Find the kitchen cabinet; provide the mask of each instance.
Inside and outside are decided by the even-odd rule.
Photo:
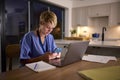
[[[89,8],[85,7],[81,7],[79,8],[73,8],[72,11],[73,9],[72,14],[72,25],[75,26],[79,25],[83,26],[87,26],[88,24],[88,10],[87,9]]]
[[[109,26],[118,26],[116,25],[120,24],[120,9],[119,11],[120,7],[120,2],[116,3],[112,3],[111,6],[110,14],[109,19]]]
[[[100,5],[90,6],[88,8],[88,16],[91,17],[98,17],[109,16],[110,14],[110,5],[108,4],[104,4]]]
[[[116,3],[103,4],[99,5],[95,5],[86,7],[80,7],[71,9],[73,10],[72,13],[72,23],[73,27],[76,27],[78,24],[82,26],[93,26],[94,22],[93,22],[94,20],[92,19],[99,18],[97,19],[103,18],[105,19],[105,23],[108,24],[106,25],[111,27],[112,26],[116,26],[120,25],[120,17],[119,13],[120,15],[120,9],[119,11],[120,7],[120,2],[114,2]]]
[[[119,58],[120,56],[119,51],[120,53],[120,49],[119,48],[115,48],[105,47],[99,47],[93,46],[89,46],[86,51],[86,54],[98,55],[109,56],[114,56]]]

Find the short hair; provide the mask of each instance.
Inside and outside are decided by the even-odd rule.
[[[41,13],[40,18],[40,22],[50,23],[49,22],[52,24],[53,22],[56,27],[57,23],[57,17],[55,13],[51,11],[45,11]]]

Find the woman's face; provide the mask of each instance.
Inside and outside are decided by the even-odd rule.
[[[42,34],[47,35],[51,33],[54,28],[55,27],[53,23],[52,24],[50,23],[44,23],[40,24],[40,32],[41,30]]]

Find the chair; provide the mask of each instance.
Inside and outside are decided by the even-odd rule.
[[[9,70],[12,70],[12,66],[13,62],[12,64],[13,60],[12,62],[13,58],[14,58],[18,56],[19,56],[20,52],[20,45],[18,44],[10,44],[12,45],[7,45],[6,50],[6,57],[8,58],[8,62]]]

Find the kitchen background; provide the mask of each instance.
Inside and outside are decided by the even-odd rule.
[[[72,28],[78,29],[77,30],[77,36],[81,35],[85,36],[89,36],[91,37],[93,33],[99,33],[100,35],[99,39],[100,37],[101,39],[102,29],[104,27],[106,27],[105,35],[105,39],[114,40],[119,40],[120,38],[120,14],[119,16],[120,12],[120,2],[116,2],[112,3],[103,4],[88,6],[82,7],[72,8]]]
[[[87,37],[92,38],[92,34],[95,33],[99,33],[100,35],[99,39],[101,39],[102,27],[106,27],[107,29],[107,31],[105,31],[105,39],[114,40],[120,40],[120,14],[120,1],[118,0],[63,0],[43,0],[45,1],[37,0],[18,0],[20,1],[12,0],[1,0],[0,5],[0,39],[0,70],[1,68],[4,72],[6,69],[6,59],[5,49],[8,44],[13,44],[17,43],[18,44],[20,40],[26,32],[30,31],[34,29],[34,26],[38,24],[38,19],[36,19],[41,11],[47,10],[49,9],[53,11],[57,14],[58,20],[59,21],[58,26],[56,30],[60,31],[59,34],[54,35],[55,37],[55,39],[63,39],[66,37],[71,37],[71,32],[69,32],[73,29],[76,29],[77,31],[77,36],[75,37]],[[57,33],[53,31],[53,34]],[[2,64],[2,69],[1,67]]]

